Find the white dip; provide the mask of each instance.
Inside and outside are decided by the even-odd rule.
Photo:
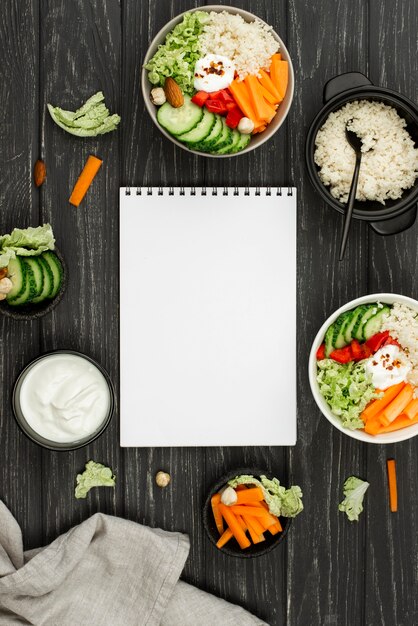
[[[228,87],[234,79],[235,67],[232,61],[227,57],[215,54],[208,54],[196,62],[194,73],[194,88],[198,91],[214,92]]]
[[[379,349],[373,356],[369,358],[365,365],[366,372],[371,375],[373,385],[378,389],[383,390],[391,386],[399,383],[405,381],[410,370],[411,366],[403,351],[397,345],[388,345]]]
[[[93,434],[101,425],[108,415],[110,407],[110,393],[106,379],[95,365],[81,356],[63,353],[48,355],[34,364],[27,372],[20,389],[20,404],[23,415],[30,427],[40,435],[51,441],[63,443],[73,442]]]

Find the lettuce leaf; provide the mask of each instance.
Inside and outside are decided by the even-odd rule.
[[[351,475],[344,483],[343,491],[345,498],[339,505],[339,510],[345,512],[350,521],[359,521],[359,516],[363,509],[363,502],[364,496],[369,486],[369,483]]]
[[[25,229],[16,228],[9,234],[4,235],[0,237],[0,267],[6,267],[11,259],[17,255],[22,256],[33,256],[38,255],[47,250],[54,250],[55,246],[55,239],[53,235],[52,229],[50,224],[44,224],[43,226],[35,227],[29,227]]]
[[[194,70],[196,62],[201,56],[199,37],[203,30],[203,26],[211,19],[207,11],[196,11],[192,13],[186,13],[183,19],[167,36],[164,44],[160,45],[157,51],[144,68],[149,71],[148,78],[152,85],[163,86],[166,77],[171,76],[185,93],[193,94]]]
[[[269,479],[265,476],[261,475],[259,480],[250,475],[241,475],[227,482],[231,487],[235,487],[241,484],[251,484],[259,486],[263,492],[265,500],[269,508],[270,513],[277,516],[290,517],[295,517],[304,509],[303,504],[301,499],[303,494],[299,486],[293,486],[288,489],[281,485],[277,478]]]
[[[331,359],[324,359],[317,362],[318,371],[317,378],[320,392],[335,415],[340,418],[344,427],[351,430],[364,428],[364,424],[360,417],[361,413],[371,400],[380,396],[375,390],[370,377],[367,373],[363,364],[351,362],[346,364],[341,364]]]
[[[112,470],[104,465],[91,460],[85,465],[85,470],[82,474],[78,474],[76,478],[75,498],[79,499],[86,498],[90,489],[94,487],[103,486],[114,487],[116,478],[113,474]]]
[[[55,123],[67,132],[73,135],[84,137],[95,136],[107,133],[116,129],[121,119],[118,114],[109,115],[109,111],[104,102],[104,97],[103,92],[99,91],[88,99],[79,109],[74,112],[55,107],[51,104],[47,104],[48,111]]]

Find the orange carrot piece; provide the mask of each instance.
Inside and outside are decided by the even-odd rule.
[[[276,53],[274,54],[273,54],[271,58],[272,60],[274,59],[278,61],[282,60],[282,56],[281,53]]]
[[[262,526],[266,529],[273,524],[277,523],[277,517],[272,515],[267,511],[261,507],[251,506],[241,505],[243,506],[234,505],[229,507],[235,515],[239,514],[244,516],[247,515],[258,518]]]
[[[260,92],[265,100],[266,100],[268,104],[274,106],[278,104],[278,100],[262,85],[259,79],[258,79]]]
[[[223,519],[218,507],[221,500],[221,494],[217,493],[212,496],[211,501],[211,505],[214,518],[217,529],[220,535],[222,535],[224,531]]]
[[[237,515],[235,516],[239,524],[244,532],[247,530],[247,526],[244,520],[241,515]]]
[[[413,394],[413,388],[408,382],[399,393],[385,409],[379,414],[381,423],[385,426],[389,425],[393,420],[401,414],[410,402],[412,398]]]
[[[252,134],[256,134],[262,132],[266,129],[266,125],[262,125],[262,126],[257,127],[254,129]]]
[[[222,548],[233,536],[233,534],[229,527],[227,528],[217,542],[216,545],[218,548]]]
[[[386,389],[382,398],[376,399],[365,408],[361,415],[363,420],[367,421],[369,419],[374,417],[384,409],[398,394],[402,390],[406,383],[401,382]]]
[[[418,398],[413,398],[410,402],[406,407],[403,412],[408,418],[412,420],[413,419],[417,416],[418,412]]]
[[[229,90],[230,90],[238,106],[244,114],[247,117],[253,121],[255,127],[261,125],[262,121],[258,120],[254,110],[250,102],[248,91],[246,86],[243,81],[239,81],[235,79],[229,86]]]
[[[260,76],[258,80],[265,89],[269,91],[269,92],[275,99],[278,103],[282,101],[282,99],[279,92],[275,86],[269,74],[264,70],[260,70],[259,73]]]
[[[277,59],[276,55],[273,55],[272,58],[270,70],[270,75],[273,82],[282,99],[285,97],[286,92],[288,84],[288,63],[289,62]]]
[[[260,523],[259,519],[256,518],[245,514],[244,519],[245,522],[248,528],[250,526],[253,528],[257,535],[262,535],[264,531],[263,527]]]
[[[90,186],[102,164],[102,160],[90,154],[74,187],[69,200],[71,204],[77,207],[80,205]]]
[[[270,104],[266,102],[259,88],[260,84],[256,76],[254,75],[247,75],[244,81],[248,89],[250,102],[258,119],[265,121],[269,123],[275,114],[275,109]]]
[[[387,464],[388,480],[389,490],[390,508],[391,512],[397,512],[398,509],[397,494],[396,465],[396,464],[394,459],[388,459]]]
[[[381,424],[380,417],[381,413],[378,414],[372,418],[368,419],[366,423],[364,428],[365,432],[373,436],[378,434],[382,427],[382,422]]]
[[[246,490],[245,491],[241,491],[237,493],[237,500],[236,504],[239,505],[246,504],[250,504],[264,500],[264,495],[262,489],[259,487],[254,487]]]
[[[280,523],[280,521],[277,522],[277,523],[269,527],[268,530],[272,535],[274,535],[280,532],[282,532],[282,527]]]
[[[249,540],[244,531],[237,520],[232,508],[225,505],[221,502],[218,506],[221,513],[227,524],[237,541],[242,550],[250,546],[251,544]]]
[[[405,413],[403,413],[387,426],[383,426],[381,425],[379,430],[378,430],[377,434],[381,434],[391,432],[405,428],[413,425],[418,423],[418,413],[414,418],[410,419]]]
[[[257,532],[257,525],[253,524],[253,521],[255,521],[255,518],[251,518],[247,517],[248,518],[244,518],[246,524],[253,543],[256,544],[261,542],[265,540],[262,529],[261,528],[261,532]]]

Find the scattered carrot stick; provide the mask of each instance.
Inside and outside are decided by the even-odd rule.
[[[386,389],[382,398],[377,399],[373,401],[365,408],[361,415],[362,419],[365,421],[376,416],[379,413],[395,398],[405,385],[406,384],[402,382]]]
[[[259,75],[260,73],[259,81],[264,88],[267,89],[276,100],[276,102],[281,102],[282,100],[281,96],[280,96],[279,92],[271,79],[270,75],[264,70],[260,70]]]
[[[270,70],[270,75],[273,82],[282,99],[285,97],[286,92],[288,84],[288,62],[278,59],[277,55],[273,55],[272,58]]]
[[[417,416],[418,412],[418,398],[413,398],[410,402],[406,407],[403,412],[411,421],[413,419]]]
[[[408,382],[399,393],[385,409],[379,414],[381,423],[385,426],[389,425],[392,421],[401,414],[410,402],[412,398],[413,394],[413,388]]]
[[[241,491],[237,493],[237,500],[236,504],[239,505],[246,504],[250,504],[261,501],[265,498],[262,489],[259,487],[253,487],[255,488],[246,489],[245,491]]]
[[[77,207],[80,205],[90,186],[102,164],[102,160],[90,154],[74,187],[69,200],[71,204]]]
[[[397,501],[397,492],[396,469],[396,464],[394,459],[388,459],[387,462],[388,480],[389,490],[390,508],[391,512],[397,512],[398,508]]]
[[[222,548],[233,536],[233,534],[229,527],[223,533],[217,542],[216,545],[218,548]]]
[[[217,493],[212,496],[211,501],[211,505],[214,518],[217,529],[220,535],[224,532],[224,528],[223,519],[218,507],[221,500],[221,494]]]
[[[380,426],[380,428],[376,434],[382,434],[402,429],[418,423],[418,413],[414,418],[410,419],[404,412],[403,414],[399,415],[396,419],[387,426]]]
[[[225,506],[221,501],[218,506],[220,511],[228,526],[232,532],[238,543],[241,548],[244,549],[250,546],[250,542],[245,533],[238,522],[233,511],[232,512],[232,507]]]

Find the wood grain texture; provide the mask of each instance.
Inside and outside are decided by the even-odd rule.
[[[170,18],[192,7],[210,4],[196,1],[106,0],[9,0],[0,6],[1,108],[4,114],[0,126],[0,231],[50,220],[70,271],[69,287],[61,304],[45,319],[27,325],[0,317],[1,354],[0,441],[0,495],[21,523],[27,548],[46,543],[98,510],[165,529],[187,532],[192,546],[183,579],[251,610],[273,626],[415,626],[418,622],[416,587],[418,581],[417,532],[417,443],[412,441],[388,447],[367,446],[338,433],[318,412],[308,388],[307,360],[313,337],[325,318],[346,301],[368,292],[390,290],[417,297],[417,225],[404,234],[384,239],[372,233],[366,224],[354,221],[344,262],[337,263],[341,218],[321,202],[308,181],[304,163],[304,141],[309,124],[322,104],[323,83],[340,72],[358,70],[368,74],[373,82],[398,90],[417,101],[417,6],[415,0],[352,1],[308,0],[235,0],[234,4],[268,21],[285,41],[294,63],[296,79],[295,99],[287,121],[274,137],[257,151],[230,159],[204,159],[177,148],[160,134],[145,110],[140,88],[141,63],[151,39]],[[58,348],[71,348],[88,354],[105,366],[118,390],[119,363],[118,278],[118,190],[120,185],[198,185],[296,185],[298,187],[298,445],[294,448],[120,449],[118,412],[105,434],[88,448],[68,453],[43,451],[20,434],[13,419],[9,399],[11,385],[21,368],[39,353]],[[226,471],[243,466],[265,468],[289,483],[302,485],[306,510],[293,524],[287,540],[271,554],[249,561],[227,557],[214,549],[204,534],[200,511],[209,487]],[[75,139],[55,126],[45,110],[46,101],[72,109],[101,88],[111,109],[123,116],[120,130],[97,139]],[[75,476],[90,458],[110,464],[117,475],[117,489],[94,489],[84,502],[73,498]],[[352,473],[368,479],[371,485],[366,497],[365,512],[359,524],[350,524],[337,508],[345,478]],[[89,153],[102,157],[104,164],[79,210],[67,204],[70,191]],[[386,457],[394,456],[398,463],[399,513],[391,515],[387,504]],[[32,185],[32,167],[38,156],[46,161],[49,178],[39,193]],[[160,468],[170,472],[173,483],[166,489],[157,488],[154,478]]]

